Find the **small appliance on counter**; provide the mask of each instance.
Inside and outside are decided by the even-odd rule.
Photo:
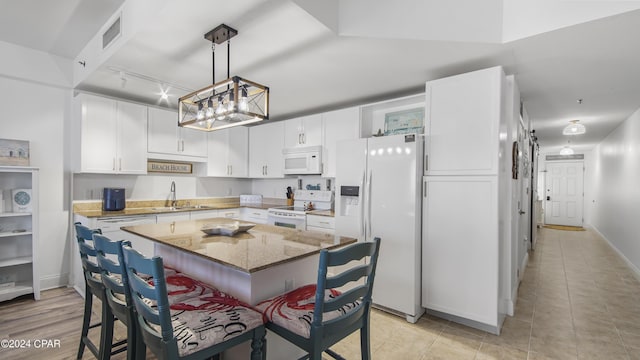
[[[125,208],[125,188],[103,188],[103,211],[119,211]]]

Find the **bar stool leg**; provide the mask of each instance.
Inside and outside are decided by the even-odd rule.
[[[87,338],[90,325],[91,315],[92,309],[93,295],[87,286],[85,292],[85,299],[84,308],[83,323],[80,341],[77,357],[77,359],[82,359],[85,347],[85,339]]]

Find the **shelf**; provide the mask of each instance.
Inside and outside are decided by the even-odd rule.
[[[4,237],[21,236],[26,235],[30,235],[33,233],[30,231],[25,231],[23,232],[0,232],[0,238]]]
[[[0,260],[0,268],[5,267],[13,266],[17,265],[28,264],[32,263],[32,257],[30,256],[26,256],[22,257],[17,257],[10,259]]]
[[[1,212],[0,214],[0,218],[5,217],[21,217],[30,216],[33,214],[30,212]]]
[[[33,287],[27,282],[20,282],[13,286],[4,288],[0,286],[0,302],[3,301],[10,300],[19,296],[32,293],[34,292]]]

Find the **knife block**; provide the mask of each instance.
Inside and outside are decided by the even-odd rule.
[[[287,198],[287,203],[286,201],[287,206],[293,206],[294,204],[294,199],[292,198]]]

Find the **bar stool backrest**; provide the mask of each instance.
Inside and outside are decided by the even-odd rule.
[[[93,234],[101,234],[101,229],[91,229],[79,223],[75,223],[76,235],[78,245],[84,274],[87,285],[97,289],[102,288],[102,283],[100,276],[101,271],[96,259],[96,251],[93,245],[87,242],[93,243]]]
[[[145,342],[154,352],[177,353],[177,346],[174,336],[171,321],[170,307],[168,297],[162,257],[147,258],[136,250],[126,245],[122,247],[125,261],[125,265],[134,306],[137,312],[139,327]],[[158,325],[160,329],[160,334],[157,329]]]

